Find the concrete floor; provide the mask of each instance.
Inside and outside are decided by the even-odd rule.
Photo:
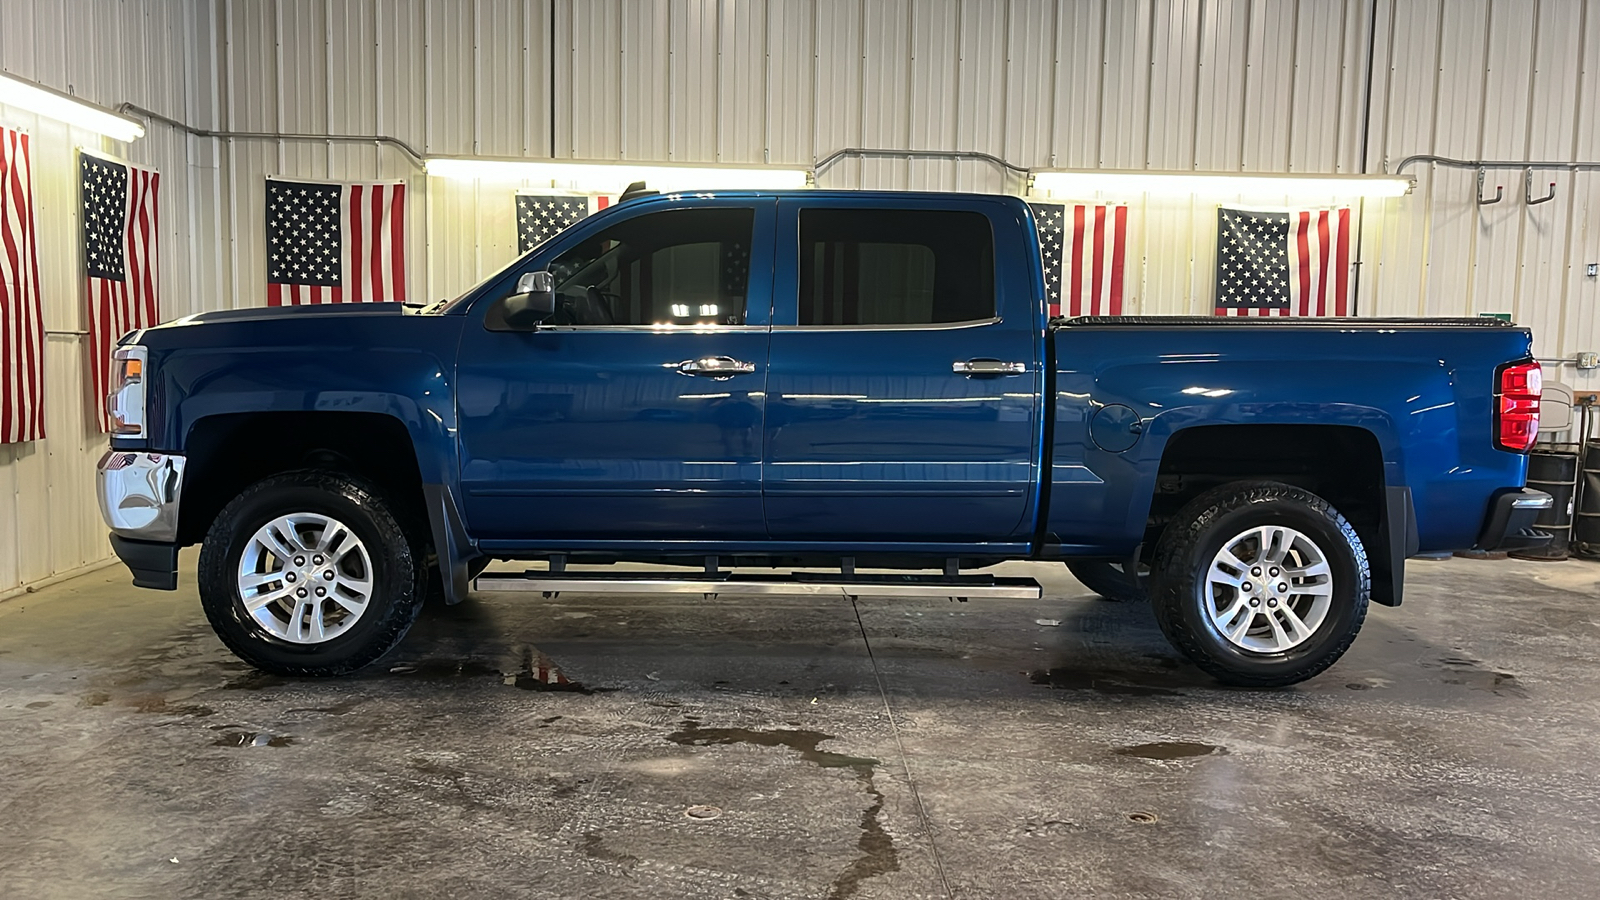
[[[1007,566],[1047,585],[1044,602],[696,601],[563,595],[555,602],[492,594],[455,608],[430,608],[397,654],[359,678],[298,682],[257,674],[226,652],[204,623],[190,578],[177,595],[132,589],[119,566],[0,603],[0,896],[7,898],[319,896],[640,898],[919,897],[1594,897],[1600,893],[1600,564],[1454,560],[1413,563],[1405,607],[1375,608],[1353,650],[1331,671],[1301,687],[1265,693],[1222,689],[1176,657],[1156,631],[1147,607],[1094,600],[1058,566]]]

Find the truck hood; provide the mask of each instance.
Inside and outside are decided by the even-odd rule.
[[[158,330],[206,324],[288,320],[300,318],[346,317],[384,315],[393,316],[403,315],[406,308],[403,303],[342,303],[334,304],[251,308],[208,312],[182,317],[160,325],[150,330]]]

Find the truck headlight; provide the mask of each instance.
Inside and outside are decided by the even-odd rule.
[[[145,413],[146,399],[145,376],[148,365],[148,349],[142,346],[130,345],[116,348],[112,355],[112,389],[108,396],[108,408],[111,420],[111,430],[114,435],[141,437],[145,435]]]

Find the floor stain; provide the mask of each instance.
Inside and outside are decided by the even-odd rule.
[[[1195,742],[1174,741],[1176,742],[1159,742],[1113,748],[1117,755],[1156,760],[1170,760],[1211,755],[1221,755],[1226,753],[1225,747]]]
[[[614,863],[627,867],[631,867],[640,862],[638,858],[628,854],[613,850],[605,846],[603,838],[598,834],[590,833],[584,835],[581,851],[588,857],[600,861]]]
[[[1182,692],[1151,683],[1154,674],[1130,671],[1114,671],[1092,672],[1057,667],[1047,670],[1035,670],[1029,673],[1030,682],[1063,690],[1090,690],[1109,695],[1144,696],[1183,696]]]
[[[236,690],[255,691],[286,684],[290,681],[282,676],[256,670],[252,670],[228,681],[221,688],[225,690]]]
[[[853,768],[864,790],[873,801],[861,815],[857,847],[860,855],[836,877],[830,886],[828,900],[843,900],[856,894],[862,882],[879,875],[899,871],[898,854],[891,837],[883,828],[879,818],[886,799],[874,783],[875,767],[881,764],[879,760],[819,750],[819,744],[836,737],[817,731],[798,729],[776,729],[706,728],[694,717],[685,717],[682,729],[667,736],[668,740],[681,745],[694,746],[730,745],[742,743],[770,747],[786,747],[796,751],[802,759],[824,768]]]
[[[1442,668],[1449,674],[1440,680],[1446,684],[1466,686],[1471,689],[1489,692],[1499,696],[1507,696],[1523,699],[1529,699],[1529,693],[1513,673],[1488,670],[1482,667],[1481,661],[1462,656],[1445,656],[1439,658],[1435,664],[1422,663],[1427,668]]]
[[[26,708],[31,709],[41,709],[46,708],[52,705],[52,701],[36,701],[26,704]]]

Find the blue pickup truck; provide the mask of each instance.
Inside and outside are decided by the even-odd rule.
[[[389,304],[234,310],[196,315],[128,335],[115,351],[114,433],[97,478],[114,548],[141,587],[176,589],[179,548],[199,543],[198,590],[215,632],[240,657],[263,670],[294,675],[345,674],[374,662],[401,642],[426,597],[458,603],[473,589],[981,597],[1039,596],[1036,582],[980,571],[1005,560],[1063,561],[1092,589],[1116,599],[1145,595],[1175,648],[1223,682],[1254,686],[1289,685],[1325,670],[1351,645],[1371,602],[1400,604],[1405,560],[1419,552],[1528,545],[1542,540],[1528,527],[1550,497],[1524,488],[1526,457],[1537,432],[1540,379],[1527,330],[1492,320],[1049,318],[1035,221],[1027,204],[1010,196],[802,191],[635,195],[568,229],[457,298],[417,310]],[[527,572],[483,571],[494,560],[529,560]]]

